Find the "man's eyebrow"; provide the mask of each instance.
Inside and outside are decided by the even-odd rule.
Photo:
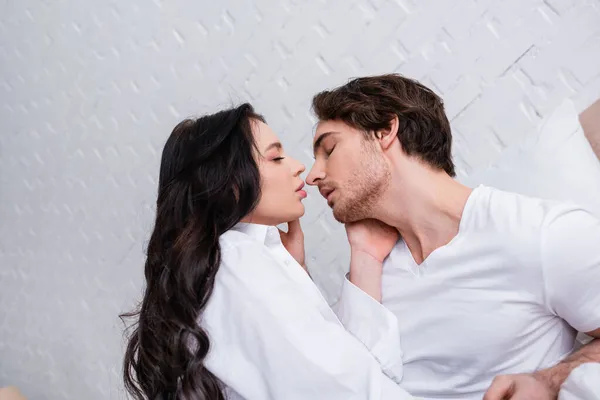
[[[316,153],[318,149],[321,145],[323,140],[329,136],[334,134],[338,134],[340,132],[334,131],[330,131],[322,134],[315,142],[313,146],[313,154],[317,154]]]

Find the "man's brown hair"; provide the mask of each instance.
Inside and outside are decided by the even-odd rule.
[[[371,133],[389,127],[394,116],[398,116],[399,122],[398,138],[405,154],[416,156],[435,168],[442,169],[451,176],[455,177],[455,168],[452,160],[451,149],[452,138],[450,124],[444,110],[443,102],[440,97],[427,87],[416,81],[397,74],[387,74],[378,76],[356,78],[346,84],[332,90],[322,91],[313,97],[313,109],[317,117],[322,121],[339,120],[368,134],[368,138],[372,138]]]

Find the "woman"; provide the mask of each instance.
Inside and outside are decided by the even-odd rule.
[[[127,390],[135,399],[341,399],[411,398],[387,377],[371,353],[344,329],[304,269],[304,242],[298,219],[305,213],[301,200],[306,197],[300,175],[305,169],[301,163],[287,156],[276,136],[248,103],[238,107],[194,120],[185,120],[175,127],[164,148],[161,162],[155,226],[149,244],[145,268],[146,288],[139,310],[124,316],[137,318],[137,324],[129,339],[124,362],[124,377]],[[280,235],[276,225],[290,221],[288,233]]]

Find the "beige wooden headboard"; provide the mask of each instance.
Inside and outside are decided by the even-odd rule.
[[[579,115],[579,119],[582,127],[584,131],[585,135],[589,141],[596,155],[600,158],[600,99],[599,99]]]
[[[0,400],[27,400],[22,394],[16,387],[7,387],[3,388],[0,388]]]

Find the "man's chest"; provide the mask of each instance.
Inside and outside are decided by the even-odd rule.
[[[522,274],[512,271],[510,265],[505,265],[496,258],[480,257],[478,266],[451,265],[445,270],[434,270],[425,265],[421,271],[408,268],[385,268],[383,280],[383,305],[397,316],[399,323],[400,339],[403,352],[404,374],[403,383],[422,395],[427,394],[427,387],[421,387],[420,382],[434,381],[445,390],[467,392],[482,390],[495,375],[543,362],[542,353],[538,356],[531,348],[539,338],[543,342],[548,331],[556,328],[556,319],[546,311],[541,301],[543,294],[535,285],[525,285],[520,281],[535,278],[526,271]],[[524,360],[528,357],[539,359]]]

